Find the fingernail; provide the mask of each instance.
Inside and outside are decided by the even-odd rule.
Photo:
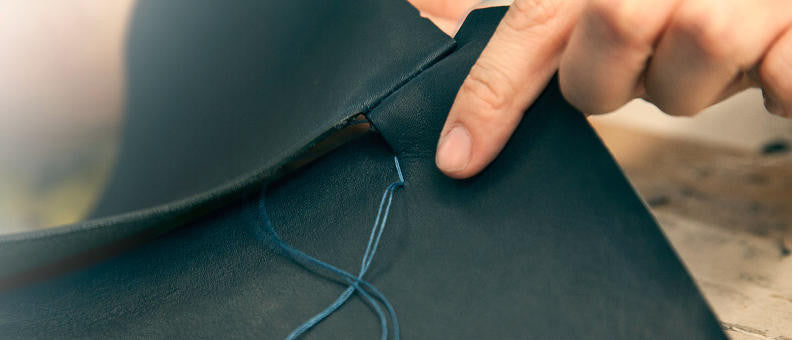
[[[462,170],[466,167],[470,159],[472,143],[470,135],[466,128],[461,125],[456,125],[444,136],[441,139],[438,148],[436,159],[436,164],[442,171],[451,172]]]

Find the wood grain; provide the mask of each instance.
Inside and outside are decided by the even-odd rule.
[[[792,154],[785,151],[782,143],[769,154],[733,149],[717,145],[649,133],[616,125],[595,122],[595,126],[637,190],[645,200],[719,318],[727,334],[734,339],[792,339],[792,199]]]

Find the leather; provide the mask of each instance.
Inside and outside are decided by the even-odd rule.
[[[283,239],[303,251],[354,273],[359,264],[382,190],[397,178],[391,157],[396,154],[402,162],[406,184],[396,192],[387,229],[367,277],[389,298],[398,312],[403,338],[462,338],[725,339],[717,321],[657,225],[583,116],[564,101],[554,80],[531,108],[500,157],[480,175],[461,182],[444,177],[433,165],[436,137],[462,80],[505,11],[501,8],[474,11],[456,37],[454,50],[413,72],[364,112],[378,130],[349,143],[300,170],[273,183],[264,194],[255,191],[266,178],[266,171],[241,184],[236,196],[217,196],[218,204],[210,210],[199,202],[187,202],[183,208],[140,217],[144,222],[173,214],[184,222],[159,221],[171,229],[156,238],[102,262],[0,293],[0,334],[4,338],[115,338],[164,337],[280,338],[332,301],[345,287],[311,273],[280,254],[263,231],[257,206],[260,194],[266,195],[268,215]],[[356,297],[309,333],[306,338],[375,338],[380,332],[374,314]],[[112,229],[120,223],[111,223],[95,229]],[[324,129],[331,130],[334,123],[324,121]],[[225,157],[206,153],[216,161]],[[153,133],[151,139],[167,138]]]
[[[0,236],[0,287],[19,284],[95,262],[179,226],[229,202],[336,128],[358,113],[365,112],[406,81],[451,50],[455,42],[422,17],[404,0],[365,0],[350,2],[314,1],[233,1],[143,0],[137,2],[127,44],[127,88],[124,131],[118,159],[104,193],[88,221],[29,233]]]
[[[353,5],[332,1],[237,1],[232,5],[216,1],[163,1],[151,0],[138,3],[128,43],[129,84],[126,129],[115,173],[93,215],[106,216],[150,207],[198,194],[265,167],[274,159],[288,158],[336,125],[358,113],[366,112],[382,98],[452,48],[453,40],[438,31],[404,1],[359,0]]]

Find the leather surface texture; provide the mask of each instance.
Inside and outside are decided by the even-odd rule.
[[[127,44],[128,83],[122,144],[114,171],[89,220],[71,225],[0,237],[0,287],[17,285],[97,261],[155,237],[228,203],[285,164],[358,113],[367,112],[383,98],[453,48],[454,42],[403,0],[320,1],[243,1],[143,0],[137,2]]]
[[[400,73],[401,81],[370,106],[360,106],[376,129],[270,185],[265,193],[258,192],[266,174],[240,183],[237,196],[216,196],[219,203],[211,210],[200,202],[189,202],[177,212],[155,212],[141,218],[147,222],[158,219],[168,229],[144,243],[92,265],[0,292],[0,338],[281,338],[333,301],[346,287],[307,270],[281,254],[264,231],[258,207],[260,195],[266,196],[267,214],[283,239],[304,252],[351,272],[357,271],[384,187],[398,178],[391,158],[398,155],[404,171],[406,186],[397,190],[382,242],[366,278],[389,298],[398,313],[403,339],[726,339],[716,319],[663,234],[583,116],[564,101],[554,80],[530,109],[500,157],[479,176],[460,182],[443,176],[434,166],[435,141],[459,86],[505,12],[503,8],[474,11],[456,37],[453,51],[430,49],[442,55],[413,72]],[[347,305],[309,332],[306,339],[377,339],[380,327],[373,312],[356,296]],[[337,116],[320,124],[331,130]],[[101,228],[113,228],[121,223],[108,223]],[[91,239],[92,230],[79,236]],[[209,152],[206,157],[224,158]]]

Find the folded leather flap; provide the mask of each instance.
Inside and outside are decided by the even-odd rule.
[[[127,92],[122,144],[114,171],[92,214],[93,220],[61,227],[0,237],[0,280],[47,265],[45,272],[102,257],[148,237],[162,233],[220,205],[272,173],[358,113],[365,112],[405,82],[453,49],[454,42],[403,0],[321,1],[238,1],[233,3],[185,0],[138,0],[127,42]]]
[[[352,116],[366,111],[399,86],[452,49],[454,42],[403,0],[369,0],[349,2],[315,1],[243,1],[234,3],[154,0],[139,2],[130,30],[127,57],[128,88],[125,127],[119,159],[103,197],[92,215],[96,217],[133,211],[183,199],[228,183],[289,158],[326,132]]]

